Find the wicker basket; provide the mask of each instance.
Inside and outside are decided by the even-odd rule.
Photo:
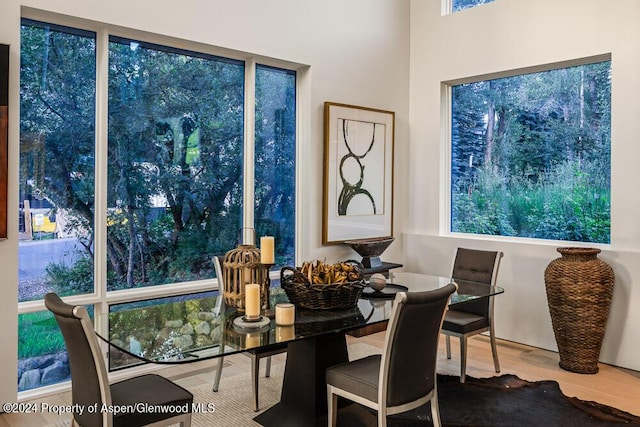
[[[328,310],[347,309],[355,307],[364,287],[365,283],[361,264],[355,261],[348,261],[356,266],[360,278],[358,280],[344,283],[322,284],[310,284],[308,279],[299,269],[290,267],[283,267],[281,270],[281,286],[284,290],[291,303],[299,307],[303,308],[319,310]]]
[[[592,374],[598,372],[598,361],[606,327],[614,282],[614,272],[608,264],[597,258],[600,248],[557,248],[562,257],[554,260],[547,266],[544,276],[548,301],[554,333],[558,347],[560,359],[559,365],[564,369],[575,373]]]

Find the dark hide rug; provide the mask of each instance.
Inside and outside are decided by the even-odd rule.
[[[468,377],[465,384],[459,383],[459,377],[438,375],[438,388],[441,419],[443,426],[559,426],[576,427],[626,425],[640,426],[640,417],[608,406],[563,395],[557,382],[553,381],[528,382],[513,375],[509,375],[480,379]],[[376,412],[357,405],[351,405],[342,409],[339,414],[338,425],[353,427],[376,426]],[[399,414],[388,418],[388,425],[396,427],[432,425],[430,405],[426,404],[422,407],[404,414]]]

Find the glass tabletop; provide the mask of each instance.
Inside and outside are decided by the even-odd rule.
[[[109,369],[113,370],[141,363],[186,363],[256,349],[267,349],[284,345],[288,342],[330,333],[348,332],[372,324],[389,320],[395,293],[408,290],[412,292],[432,290],[450,283],[450,278],[411,273],[391,273],[383,292],[376,292],[366,286],[356,306],[346,310],[315,310],[296,308],[295,324],[290,326],[276,326],[274,310],[263,311],[264,321],[255,327],[239,327],[235,319],[242,315],[232,308],[225,308],[222,296],[214,292],[168,299],[137,303],[135,307],[130,304],[125,305],[126,309],[119,309],[112,305],[111,312],[95,320],[106,323],[109,336],[100,338],[109,342]],[[456,280],[458,291],[452,296],[450,307],[481,298],[485,298],[502,293],[502,288],[472,282]],[[270,307],[288,300],[284,290],[273,286],[270,291]]]

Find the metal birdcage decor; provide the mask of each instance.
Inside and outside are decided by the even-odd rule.
[[[268,308],[270,279],[269,278],[269,269],[271,265],[261,263],[261,255],[260,250],[253,244],[241,244],[236,248],[228,251],[225,255],[222,267],[223,269],[224,288],[223,293],[224,301],[227,307],[234,307],[240,312],[245,312],[245,285],[251,283],[261,284],[260,298],[262,310]]]

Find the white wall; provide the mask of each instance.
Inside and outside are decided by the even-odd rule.
[[[505,254],[498,282],[506,288],[506,293],[498,298],[496,306],[497,335],[502,338],[539,347],[556,350],[546,299],[543,276],[546,265],[559,255],[554,249],[567,243],[484,238],[448,237],[443,233],[442,220],[445,214],[447,159],[442,133],[441,82],[584,57],[610,53],[612,57],[612,216],[611,245],[601,245],[601,258],[611,264],[616,275],[613,300],[600,361],[640,370],[640,309],[640,222],[638,216],[640,201],[635,183],[640,182],[640,145],[638,141],[640,129],[640,3],[636,0],[497,0],[493,3],[441,17],[440,1],[411,0],[411,74],[409,172],[411,180],[408,186],[409,216],[403,230],[403,260],[406,268],[411,270],[449,274],[454,249],[459,246],[503,250]]]
[[[310,67],[302,86],[301,122],[303,129],[301,140],[301,225],[301,259],[325,258],[338,259],[355,254],[344,246],[321,247],[322,208],[323,102],[330,101],[396,111],[396,155],[400,162],[406,163],[408,136],[409,61],[409,0],[322,0],[310,1],[288,0],[182,0],[178,1],[158,0],[2,0],[0,7],[0,42],[12,44],[11,117],[10,126],[9,239],[0,243],[0,271],[4,272],[0,292],[0,338],[3,349],[3,362],[0,366],[0,402],[14,401],[16,385],[16,357],[12,349],[16,349],[17,253],[18,75],[19,20],[22,6],[202,43],[305,64]],[[384,255],[391,261],[400,261],[400,245],[397,241]],[[403,215],[401,211],[396,214],[396,231]],[[403,205],[403,194],[398,194],[395,201]]]
[[[17,146],[15,142],[18,138],[17,100],[18,96],[18,77],[16,72],[10,73],[9,104],[9,178],[8,201],[8,240],[0,240],[0,347],[2,351],[2,363],[0,363],[0,402],[15,402],[17,383],[17,350],[11,351],[16,348],[17,338],[17,264],[17,215],[10,214],[18,211],[17,204],[18,193],[16,183]],[[0,8],[0,43],[8,44],[12,47],[19,45],[19,32],[16,27],[19,23],[19,9],[15,7],[5,7],[3,2]],[[10,53],[10,65],[11,71],[17,70],[19,58],[14,49]]]

